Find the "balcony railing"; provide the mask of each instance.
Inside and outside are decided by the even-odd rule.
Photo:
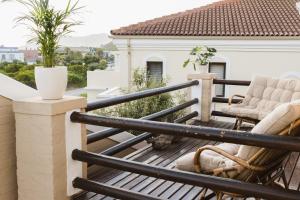
[[[124,150],[153,136],[153,134],[162,134],[184,137],[239,144],[296,152],[300,152],[300,138],[279,136],[274,136],[250,133],[244,133],[242,134],[238,131],[223,129],[194,126],[195,125],[184,125],[180,124],[200,115],[197,111],[193,111],[189,114],[177,120],[173,123],[154,121],[173,113],[182,110],[199,103],[199,100],[196,98],[174,107],[144,117],[140,119],[133,119],[92,115],[87,113],[75,112],[71,115],[71,121],[74,122],[113,128],[88,135],[88,143],[92,143],[127,130],[131,130],[144,131],[144,133],[108,149],[98,154],[75,149],[72,154],[72,159],[95,165],[103,166],[107,167],[163,179],[211,189],[219,191],[224,191],[237,194],[241,194],[247,197],[252,197],[276,200],[300,200],[300,192],[293,190],[287,190],[246,182],[206,175],[173,170],[165,168],[135,162],[113,157],[116,154]],[[154,89],[122,96],[105,100],[93,102],[88,105],[86,111],[90,111],[151,96],[174,91],[199,85],[199,81],[192,81],[182,84]],[[73,187],[88,191],[103,194],[122,199],[160,199],[151,196],[123,189],[81,178],[76,178],[73,182]],[[222,84],[248,86],[250,81],[218,80],[214,80],[213,84]],[[228,102],[227,98],[212,98],[212,102],[223,103]],[[217,116],[229,117],[213,110],[212,115]],[[232,102],[237,103],[238,99]]]

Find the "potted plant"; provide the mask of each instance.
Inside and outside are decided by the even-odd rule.
[[[208,73],[208,65],[212,57],[214,57],[217,51],[215,48],[211,48],[204,46],[198,46],[194,48],[193,48],[190,53],[190,58],[185,61],[183,65],[184,69],[186,67],[191,63],[193,66],[195,71],[199,71],[201,73]]]
[[[35,75],[36,85],[40,95],[44,99],[50,100],[61,99],[65,92],[67,85],[67,67],[63,66],[55,66],[56,58],[56,51],[59,46],[59,41],[61,37],[71,32],[71,28],[82,23],[72,19],[72,16],[82,7],[78,7],[78,0],[73,5],[71,0],[67,0],[67,7],[63,10],[57,10],[49,4],[49,0],[15,0],[25,6],[29,10],[27,14],[18,18],[16,22],[25,24],[32,33],[32,37],[28,42],[34,42],[38,45],[38,49],[42,57],[43,66],[35,68]],[[3,0],[8,1],[10,0]]]

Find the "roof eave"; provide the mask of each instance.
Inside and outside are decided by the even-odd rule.
[[[113,35],[108,36],[113,39],[172,39],[191,40],[299,40],[300,36],[182,36],[168,35],[162,36],[164,35],[117,35],[111,34]]]

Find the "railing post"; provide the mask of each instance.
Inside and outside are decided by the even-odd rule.
[[[86,99],[78,97],[66,97],[60,100],[44,100],[37,97],[29,99],[21,100],[14,103],[14,108],[16,123],[16,143],[17,165],[17,172],[18,192],[19,200],[63,200],[70,199],[70,195],[80,192],[72,187],[72,182],[75,177],[86,177],[86,166],[79,162],[72,160],[71,155],[72,150],[76,148],[86,150],[86,134],[85,127],[78,123],[74,123],[70,122],[70,114],[74,111],[82,111],[86,106]]]
[[[196,86],[192,86],[191,91],[191,98],[197,98],[199,99],[199,103],[195,105],[192,106],[192,112],[196,110],[199,114],[199,120],[200,120],[204,122],[208,122],[211,118],[212,104],[212,98],[215,92],[215,88],[213,84],[213,79],[216,77],[215,74],[209,73],[201,73],[197,74],[189,74],[188,76],[188,80],[198,80],[200,84]]]

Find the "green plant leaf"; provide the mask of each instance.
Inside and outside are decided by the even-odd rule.
[[[183,65],[183,69],[184,67],[185,69],[190,62],[190,59],[189,59],[185,61]]]

